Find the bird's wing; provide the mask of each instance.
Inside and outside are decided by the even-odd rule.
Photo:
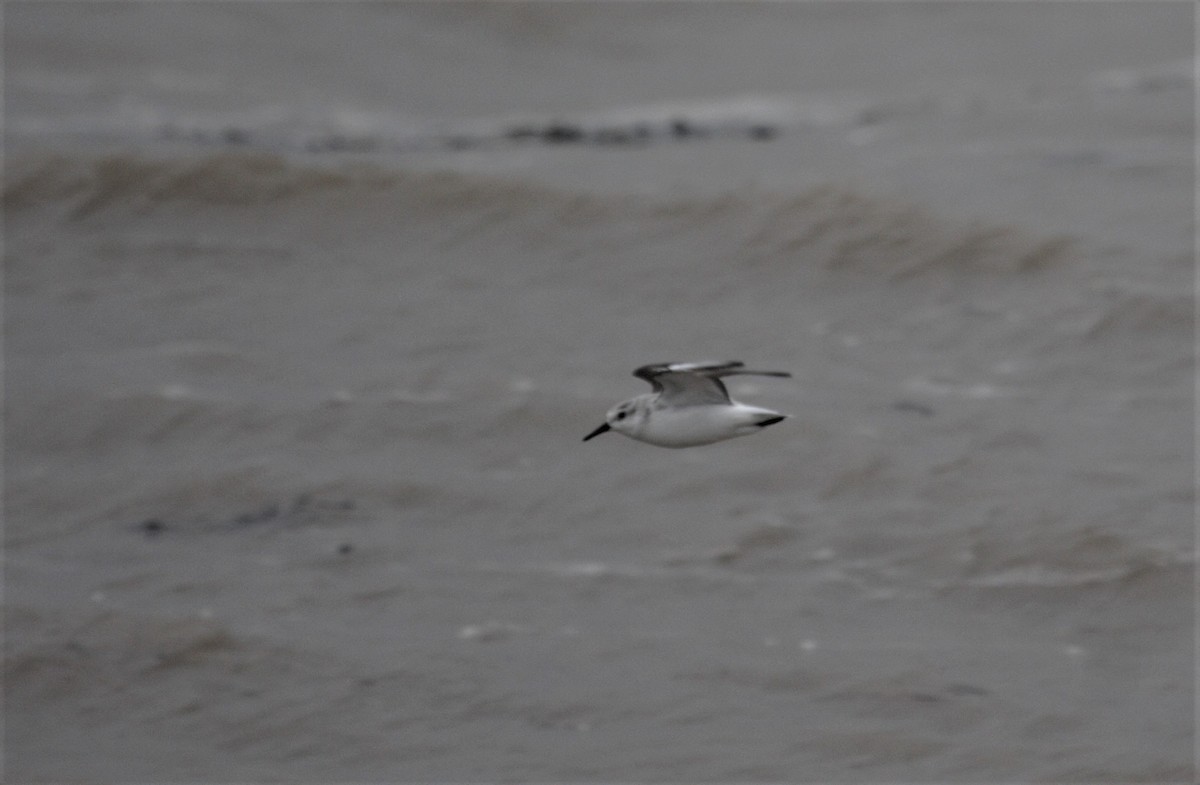
[[[779,371],[763,371],[745,370],[743,362],[726,362],[672,363],[653,364],[640,367],[634,371],[634,375],[649,382],[665,404],[673,406],[718,405],[731,403],[728,392],[720,377],[732,375],[758,375],[782,377],[790,377],[791,373]]]

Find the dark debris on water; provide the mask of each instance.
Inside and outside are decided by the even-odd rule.
[[[318,522],[331,517],[338,517],[354,511],[357,506],[353,499],[334,497],[324,497],[306,493],[296,494],[289,502],[271,502],[235,514],[214,519],[203,515],[190,517],[186,524],[168,524],[164,517],[148,517],[135,525],[134,529],[148,538],[155,538],[172,530],[195,529],[195,524],[200,523],[202,529],[232,531],[258,528],[270,524],[287,526]],[[345,544],[339,548],[339,553],[346,554],[352,550],[352,546]]]
[[[715,127],[683,117],[676,117],[663,124],[644,122],[590,128],[581,124],[562,121],[553,121],[543,124],[523,124],[510,127],[502,133],[502,137],[511,142],[537,142],[554,145],[572,144],[606,146],[644,144],[654,140],[681,141],[720,136],[734,137],[743,136],[754,141],[766,141],[776,138],[782,130],[778,126],[762,123],[752,123],[743,127]]]

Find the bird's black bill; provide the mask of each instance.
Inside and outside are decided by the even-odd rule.
[[[609,423],[604,423],[582,439],[586,441],[594,437],[611,430]]]

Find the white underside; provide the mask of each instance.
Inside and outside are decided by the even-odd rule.
[[[676,448],[702,445],[750,434],[762,430],[760,424],[763,420],[784,415],[774,411],[738,403],[728,405],[705,405],[653,410],[635,430],[619,429],[634,439],[658,446]]]

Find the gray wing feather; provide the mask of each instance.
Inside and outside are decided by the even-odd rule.
[[[779,377],[791,377],[790,372],[747,370],[742,362],[727,362],[665,363],[646,365],[635,370],[633,375],[650,383],[666,402],[674,406],[725,404],[730,402],[728,391],[719,378],[732,375],[755,375]]]

